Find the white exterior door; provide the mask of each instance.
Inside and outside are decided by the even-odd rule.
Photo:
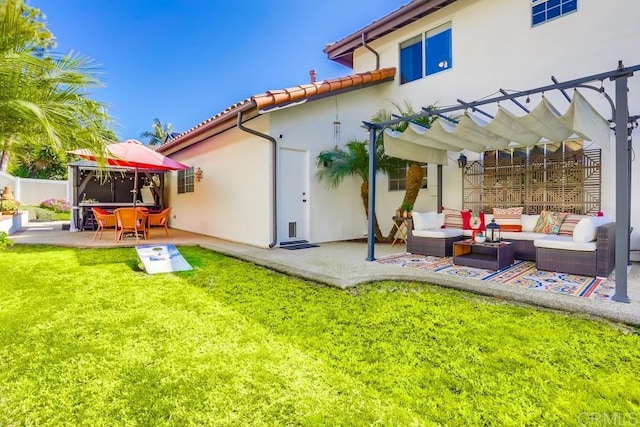
[[[283,243],[308,239],[307,222],[308,190],[307,153],[303,151],[281,148],[279,162],[278,186],[279,190],[278,237],[279,242]]]

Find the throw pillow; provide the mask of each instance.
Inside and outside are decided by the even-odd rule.
[[[434,229],[439,228],[438,220],[436,212],[428,212],[424,213],[414,212],[413,211],[412,218],[414,225],[414,230],[423,230]]]
[[[605,216],[599,217],[588,216],[587,218],[584,218],[579,221],[574,230],[573,239],[575,242],[584,243],[596,240],[597,234],[597,228],[601,226],[610,222],[613,222],[613,218],[609,216]]]
[[[485,217],[484,212],[479,212],[475,217],[473,211],[461,211],[461,214],[463,222],[463,230],[478,230],[482,231],[486,230],[485,221]],[[474,228],[474,226],[477,222],[477,227]]]
[[[531,232],[532,232],[536,225],[539,218],[539,214],[531,215],[523,214],[521,217],[522,231]]]
[[[521,218],[523,211],[523,207],[513,207],[509,208],[493,208],[493,215],[496,223],[501,226],[504,225],[521,225]]]
[[[572,237],[576,226],[580,220],[588,217],[584,215],[573,214],[571,213],[566,216],[562,222],[558,235],[569,236],[567,237]]]
[[[523,228],[522,225],[510,224],[502,224],[504,225],[500,225],[500,231],[503,232],[507,231],[510,232],[522,232]]]
[[[460,210],[449,209],[443,208],[444,218],[444,228],[449,228],[462,229],[463,227],[462,211]]]
[[[564,213],[548,211],[542,211],[539,219],[533,231],[536,232],[548,234],[558,234],[562,222],[569,213]]]

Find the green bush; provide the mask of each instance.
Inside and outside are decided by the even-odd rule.
[[[9,239],[8,235],[6,232],[2,231],[1,233],[0,231],[0,250],[6,249],[11,247],[15,244],[14,243],[11,239]]]
[[[52,210],[39,207],[35,206],[28,206],[24,209],[28,209],[29,213],[29,222],[42,222],[53,221],[70,220],[70,212],[56,212]]]
[[[20,203],[14,200],[2,200],[1,204],[1,208],[0,210],[4,212],[9,212],[13,213],[17,212],[20,205]]]

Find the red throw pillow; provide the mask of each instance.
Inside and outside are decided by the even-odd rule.
[[[477,218],[479,222],[479,227],[477,228],[472,227],[472,221],[476,220],[473,215],[473,211],[461,211],[462,218],[463,222],[463,230],[475,230],[484,231],[486,230],[484,212],[479,212]]]

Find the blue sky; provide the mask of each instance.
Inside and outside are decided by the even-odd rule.
[[[326,44],[337,41],[406,4],[410,0],[326,0],[318,2],[307,2],[299,0],[247,0],[243,1],[195,0],[28,0],[28,4],[41,10],[46,15],[47,27],[56,35],[58,53],[76,52],[94,59],[99,66],[105,87],[94,90],[91,97],[105,103],[118,125],[113,128],[121,139],[140,138],[140,133],[151,129],[154,117],[172,123],[175,131],[184,131],[247,97],[272,89],[280,89],[309,82],[309,69],[316,69],[318,81],[350,74],[352,70],[328,60],[322,50]]]

